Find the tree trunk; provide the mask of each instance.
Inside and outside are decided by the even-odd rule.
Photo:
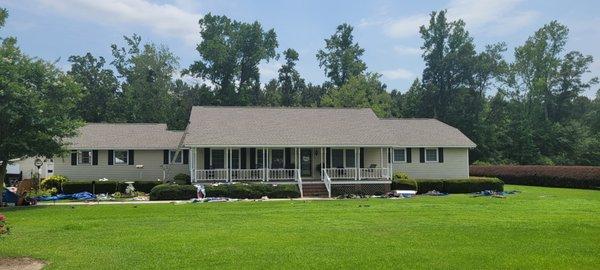
[[[3,203],[4,184],[7,170],[8,161],[6,160],[2,160],[0,166],[0,207],[2,207]]]

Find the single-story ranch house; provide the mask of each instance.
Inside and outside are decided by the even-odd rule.
[[[468,158],[469,149],[475,147],[474,143],[458,130],[435,119],[379,119],[371,109],[345,108],[274,108],[252,107],[193,107],[186,131],[170,131],[165,124],[124,124],[90,123],[81,128],[79,136],[69,139],[70,156],[54,157],[54,172],[68,177],[73,181],[106,178],[112,180],[143,180],[172,179],[174,175],[181,173],[189,174],[193,183],[240,182],[282,183],[317,184],[330,190],[332,185],[382,184],[389,186],[393,172],[403,172],[416,179],[440,179],[465,178],[469,177]]]

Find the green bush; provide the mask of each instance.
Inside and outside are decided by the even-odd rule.
[[[67,182],[68,182],[69,179],[65,176],[59,175],[54,175],[49,177],[42,180],[40,184],[41,188],[44,189],[48,190],[53,188],[57,190],[61,190],[62,185]]]
[[[185,184],[190,185],[191,183],[191,179],[189,175],[184,173],[180,173],[176,175],[175,175],[173,179],[175,183],[183,185]]]
[[[293,198],[300,197],[300,193],[297,185],[283,184],[276,185],[262,184],[252,184],[236,183],[234,184],[227,184],[212,186],[213,185],[205,187],[207,197],[225,197],[243,199],[257,199],[266,196],[270,198]]]
[[[415,180],[407,179],[394,179],[392,182],[392,189],[400,189],[417,190],[418,193],[426,193],[433,190],[448,193],[468,193],[477,192],[485,190],[490,190],[503,191],[503,182],[497,178],[472,177],[467,179],[435,179],[431,180],[427,179],[419,179]]]
[[[124,193],[127,186],[125,179],[124,181],[74,181],[63,184],[63,193],[67,194],[71,194],[81,192],[88,192],[97,194],[104,193],[112,194],[116,192]],[[138,191],[148,193],[156,186],[163,183],[159,181],[134,181],[134,188]],[[95,191],[94,189],[93,182],[95,182]]]
[[[167,184],[162,184],[154,187],[150,192],[149,196],[151,200],[188,200],[197,197],[197,191],[196,187],[189,185]]]
[[[506,165],[480,166],[472,165],[470,168],[470,174],[476,176],[496,177],[508,184],[571,188],[596,189],[600,189],[600,166],[554,166],[532,165]]]
[[[417,190],[417,183],[406,174],[401,172],[396,172],[393,177],[391,185],[391,189],[394,190]]]

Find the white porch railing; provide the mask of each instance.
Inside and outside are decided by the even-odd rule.
[[[359,172],[360,179],[388,179],[389,177],[389,172],[388,168],[361,168],[360,167]]]
[[[213,169],[211,170],[196,170],[196,176],[195,180],[198,181],[227,181],[228,179],[228,170],[226,169]]]
[[[268,177],[267,181],[276,180],[294,180],[296,179],[295,175],[297,170],[293,169],[269,169],[268,172]]]
[[[262,181],[264,177],[264,170],[262,169],[235,169],[231,171],[231,177],[232,181]]]
[[[331,186],[332,182],[330,177],[327,172],[327,169],[322,169],[322,180],[324,183],[328,193],[328,197],[331,198]]]
[[[328,175],[332,180],[339,179],[356,179],[356,169],[354,168],[327,168],[325,169]]]

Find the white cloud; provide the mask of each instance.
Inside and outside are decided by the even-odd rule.
[[[398,45],[393,48],[396,53],[400,55],[419,55],[423,52],[422,51],[420,48],[416,47],[412,47],[400,45]]]
[[[429,19],[429,16],[424,14],[419,14],[411,16],[402,18],[396,20],[392,20],[384,24],[384,30],[387,35],[393,37],[408,37],[417,35],[419,32],[419,26],[426,24]]]
[[[409,79],[416,77],[416,75],[412,72],[408,70],[401,68],[397,68],[399,69],[389,70],[385,70],[381,72],[384,77],[391,80],[396,80],[400,79],[404,80]]]
[[[148,28],[153,32],[168,37],[176,37],[181,39],[186,43],[190,45],[194,45],[198,43],[200,39],[198,21],[202,15],[199,13],[195,13],[171,4],[164,4],[152,3],[146,0],[64,0],[60,1],[46,0],[39,0],[45,7],[72,17],[104,24],[122,26],[139,26]]]
[[[272,60],[272,61],[267,62],[269,63],[262,61],[259,65],[259,70],[261,77],[261,81],[266,82],[271,79],[279,77],[278,76],[278,71],[282,64],[281,62]]]
[[[493,0],[453,0],[445,7],[448,11],[447,15],[450,20],[463,19],[466,23],[468,28],[477,31],[484,31],[491,34],[508,34],[525,26],[530,24],[533,20],[539,16],[538,12],[527,10],[518,10],[518,5],[524,0],[507,0],[503,1]],[[419,27],[426,24],[429,20],[429,14],[414,14],[409,16],[400,18],[395,18],[379,19],[371,21],[365,19],[361,20],[360,26],[365,27],[374,26],[378,26],[382,27],[385,34],[391,37],[398,38],[412,37],[418,35]]]

